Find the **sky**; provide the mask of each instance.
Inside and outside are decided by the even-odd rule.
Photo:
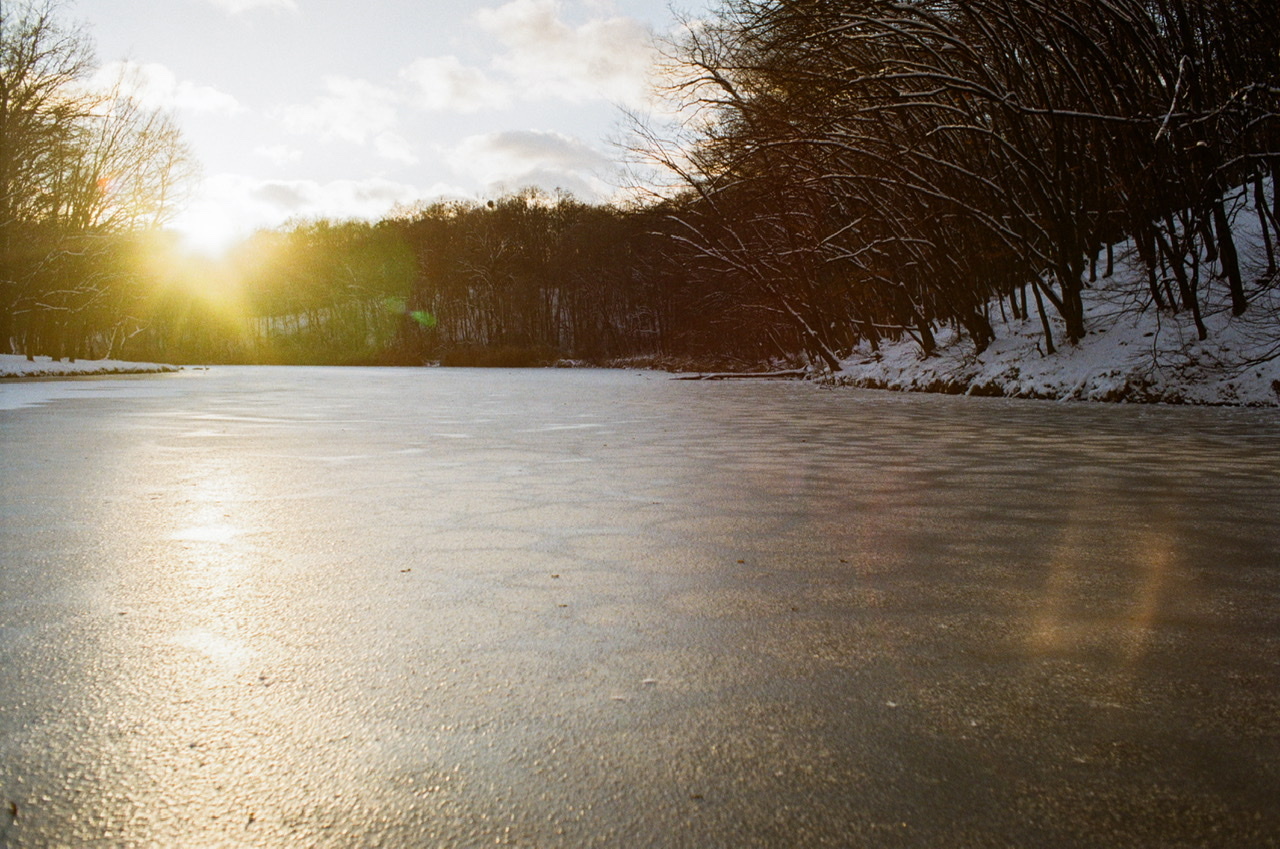
[[[625,183],[619,169],[626,129],[625,111],[647,109],[654,36],[674,32],[677,14],[663,0],[124,0],[71,0],[65,10],[86,25],[96,45],[104,85],[125,72],[146,104],[172,109],[202,169],[202,185],[174,223],[194,247],[216,250],[260,227],[274,227],[296,218],[378,218],[397,206],[455,196],[482,200],[528,186],[567,191],[586,201],[607,200]],[[687,16],[706,6],[702,0],[689,0],[675,7]]]

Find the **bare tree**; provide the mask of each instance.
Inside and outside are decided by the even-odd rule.
[[[128,92],[128,80],[121,79],[109,91],[94,91],[87,84],[94,68],[92,43],[81,28],[64,23],[55,0],[0,3],[0,315],[0,349],[73,356],[93,336],[117,319],[106,306],[119,303],[110,293],[120,271],[109,261],[115,237],[136,229],[160,226],[172,214],[196,168],[171,116],[145,107]]]
[[[986,304],[1009,298],[1031,286],[1052,349],[1046,303],[1062,318],[1069,342],[1085,335],[1082,292],[1099,250],[1133,234],[1151,263],[1161,254],[1180,274],[1202,254],[1218,266],[1237,316],[1249,305],[1223,198],[1276,164],[1280,72],[1275,15],[1262,0],[872,0],[723,0],[710,20],[691,25],[670,47],[669,93],[686,118],[672,144],[648,143],[656,158],[685,182],[692,208],[722,217],[723,229],[703,224],[693,235],[709,256],[735,250],[735,271],[790,268],[771,288],[794,299],[811,290],[812,268],[847,285],[847,297],[823,298],[822,310],[857,327],[914,333],[927,355],[934,322],[953,322],[967,331],[980,351],[993,337]],[[1197,288],[1179,279],[1183,305],[1198,311]],[[736,208],[735,200],[751,195],[776,199],[772,206]],[[804,214],[787,214],[787,199],[802,195]],[[1152,264],[1152,296],[1164,298]],[[1177,235],[1162,221],[1185,220]]]

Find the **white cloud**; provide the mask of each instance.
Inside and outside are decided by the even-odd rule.
[[[369,82],[342,77],[327,77],[324,81],[326,92],[309,103],[285,107],[280,114],[287,128],[296,133],[342,140],[363,145],[371,138],[394,127],[397,123],[396,108],[398,98],[394,92]]]
[[[648,102],[650,74],[655,56],[651,34],[644,24],[633,18],[609,14],[614,6],[607,0],[583,3],[596,16],[577,26],[565,22],[561,0],[513,0],[501,6],[479,9],[470,20],[498,42],[500,49],[487,69],[465,64],[455,55],[420,58],[404,68],[399,76],[415,89],[411,101],[425,110],[470,113],[509,106],[514,100],[556,98],[573,102],[608,100],[636,107]]]
[[[322,183],[307,180],[291,181],[262,181],[250,192],[250,198],[265,204],[274,211],[292,217],[377,218],[397,203],[408,203],[417,199],[418,191],[413,186],[376,178],[362,180],[338,180]]]
[[[649,91],[649,77],[655,56],[651,33],[641,21],[625,16],[595,17],[575,27],[563,20],[560,0],[513,0],[499,7],[480,9],[475,16],[476,23],[498,39],[507,51],[494,60],[494,67],[520,86],[525,96],[553,96],[576,102],[602,98],[629,105],[645,104]]]
[[[557,133],[527,130],[523,131],[507,131],[468,137],[447,157],[450,165],[458,172],[493,190],[506,191],[532,185],[548,189],[561,188],[588,199],[608,194],[608,186],[600,175],[611,166],[608,158],[579,140]]]
[[[401,71],[401,78],[412,84],[415,91],[415,102],[426,110],[471,113],[492,108],[500,108],[509,104],[512,98],[509,89],[501,83],[493,80],[480,69],[464,65],[455,55],[419,58]]]
[[[401,135],[391,132],[382,132],[373,138],[374,149],[379,156],[385,159],[409,165],[417,164],[419,160],[411,143]]]
[[[410,206],[424,196],[415,186],[381,179],[318,181],[304,180],[264,180],[236,174],[219,174],[205,180],[195,199],[173,224],[189,245],[210,252],[221,250],[258,229],[277,227],[292,219],[328,218],[342,220],[353,218],[375,220],[384,216],[398,205]],[[434,187],[432,192],[443,193],[447,187]]]
[[[298,6],[296,0],[208,0],[212,5],[231,14],[239,14],[260,9],[294,12],[298,12]]]
[[[93,77],[92,86],[100,90],[107,90],[119,83],[125,92],[133,96],[145,106],[152,108],[231,114],[244,111],[236,98],[209,86],[203,86],[178,78],[169,68],[157,63],[142,64],[131,61],[116,61],[102,66]]]
[[[383,158],[411,164],[417,161],[409,143],[394,131],[399,123],[397,111],[402,99],[396,92],[366,81],[340,77],[329,77],[324,80],[326,92],[310,103],[285,107],[278,113],[285,126],[294,133],[318,136],[325,140],[338,140],[362,146],[369,145]]]
[[[265,158],[277,165],[282,165],[298,161],[302,158],[303,153],[301,150],[283,145],[264,145],[256,147],[253,151],[255,155]]]

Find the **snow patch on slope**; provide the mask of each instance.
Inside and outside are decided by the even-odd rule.
[[[834,380],[838,384],[896,390],[1070,400],[1184,403],[1210,405],[1280,406],[1280,296],[1266,266],[1266,252],[1256,218],[1247,209],[1237,216],[1236,240],[1250,305],[1244,316],[1232,317],[1228,292],[1218,265],[1203,261],[1202,302],[1208,339],[1200,341],[1189,309],[1176,313],[1153,306],[1144,268],[1131,242],[1117,245],[1115,272],[1084,291],[1087,336],[1075,347],[1066,342],[1064,322],[1052,316],[1050,321],[1057,352],[1047,355],[1041,324],[1030,295],[1028,320],[1014,320],[1007,305],[991,304],[990,313],[997,338],[980,356],[967,336],[949,328],[937,333],[938,352],[925,359],[912,338],[882,344],[876,353],[865,342],[845,360]]]

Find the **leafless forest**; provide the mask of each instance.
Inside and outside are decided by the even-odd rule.
[[[832,368],[853,344],[912,336],[928,356],[939,326],[960,327],[980,352],[997,334],[993,311],[1042,318],[1048,352],[1086,334],[1080,294],[1111,263],[1116,244],[1132,243],[1149,273],[1134,307],[1189,314],[1198,325],[1206,291],[1225,291],[1237,316],[1257,307],[1258,294],[1275,286],[1280,206],[1280,26],[1270,0],[724,0],[711,19],[687,22],[654,73],[677,121],[637,121],[633,154],[647,176],[646,192],[624,204],[596,204],[531,189],[485,202],[441,202],[398,211],[379,222],[310,222],[259,234],[218,260],[185,254],[163,227],[198,171],[172,118],[140,107],[125,85],[92,94],[80,85],[94,67],[88,36],[63,24],[53,4],[5,2],[0,14],[0,350],[14,353],[205,362],[542,364],[564,359],[610,363],[629,358],[752,364],[772,359],[803,359]],[[1241,270],[1233,216],[1248,206],[1261,218],[1267,268],[1262,275]],[[1066,338],[1055,338],[1048,317],[1061,318]]]

